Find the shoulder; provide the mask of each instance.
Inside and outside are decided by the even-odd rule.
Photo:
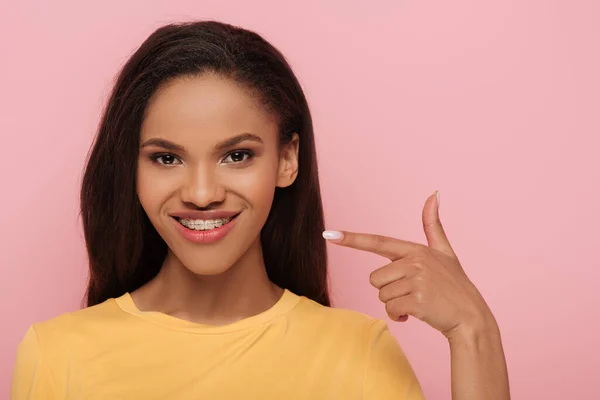
[[[32,345],[34,343],[38,346],[40,350],[49,351],[59,351],[69,344],[73,344],[73,340],[95,330],[100,326],[105,326],[123,317],[123,314],[118,312],[118,306],[114,299],[110,299],[100,304],[71,312],[66,312],[50,319],[32,324],[29,328],[23,340],[23,341]]]
[[[297,308],[296,312],[303,324],[319,333],[320,338],[330,336],[334,339],[344,339],[349,343],[353,342],[362,346],[366,345],[369,341],[376,327],[387,326],[384,321],[354,310],[339,308],[327,307],[306,298],[302,297]]]
[[[300,297],[299,307],[299,311],[316,319],[322,319],[330,321],[334,323],[348,323],[360,325],[360,326],[371,325],[377,321],[377,319],[363,313],[354,310],[341,308],[324,306],[312,300],[305,297]]]
[[[67,382],[72,364],[72,356],[82,349],[93,347],[93,343],[98,341],[99,337],[107,334],[107,330],[112,328],[111,322],[124,317],[117,310],[117,306],[113,298],[101,304],[73,312],[68,312],[42,322],[31,324],[18,345],[11,388],[11,398],[46,398],[51,394],[57,398],[65,397],[65,382]],[[108,322],[109,325],[102,329],[97,329]]]

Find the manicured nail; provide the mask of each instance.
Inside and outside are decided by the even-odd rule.
[[[343,237],[343,233],[339,231],[324,231],[322,234],[323,238],[327,239],[328,240],[341,240]]]
[[[440,194],[438,190],[436,190],[435,194],[436,192],[436,195],[438,204],[438,208],[440,204]]]

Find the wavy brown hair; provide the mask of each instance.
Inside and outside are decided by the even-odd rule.
[[[129,59],[120,72],[103,113],[95,140],[88,156],[80,193],[81,213],[89,263],[89,279],[86,294],[86,305],[91,306],[135,290],[153,278],[159,271],[167,253],[167,246],[154,228],[141,206],[136,191],[136,173],[142,120],[149,100],[160,86],[176,78],[211,72],[227,77],[249,89],[279,120],[280,144],[288,143],[294,132],[299,134],[299,171],[295,182],[287,188],[277,188],[269,216],[261,232],[261,242],[268,276],[274,283],[329,307],[326,245],[321,236],[324,225],[311,114],[302,88],[283,55],[257,33],[217,21],[199,21],[166,25],[153,32]]]

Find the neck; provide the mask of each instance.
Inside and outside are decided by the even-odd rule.
[[[173,253],[169,252],[158,275],[144,286],[130,294],[140,311],[158,311],[179,318],[198,323],[209,325],[225,325],[258,314],[272,307],[281,297],[283,290],[270,281],[267,275],[259,238],[239,260],[224,273],[216,275],[197,275],[187,269]]]

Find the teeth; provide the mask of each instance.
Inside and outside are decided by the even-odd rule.
[[[227,218],[212,220],[194,220],[183,218],[179,220],[182,225],[190,229],[197,230],[208,230],[223,226],[229,222],[232,218]]]

